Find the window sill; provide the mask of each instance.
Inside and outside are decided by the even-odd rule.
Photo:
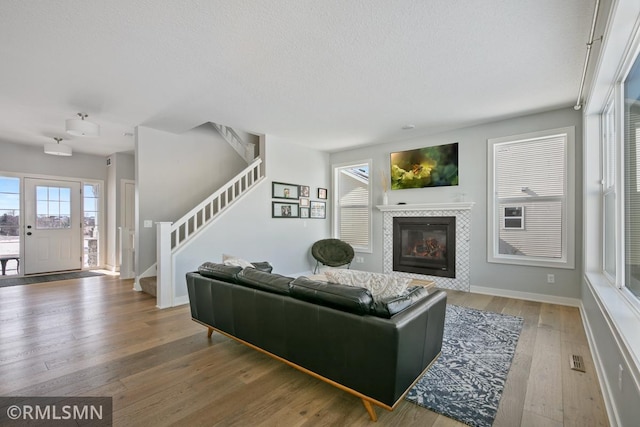
[[[625,295],[623,291],[612,286],[604,275],[595,273],[586,273],[585,278],[587,285],[611,330],[623,356],[630,369],[635,384],[640,390],[640,335],[638,331],[640,327],[640,312],[634,304]]]

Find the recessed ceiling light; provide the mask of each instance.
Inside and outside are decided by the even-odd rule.
[[[401,127],[403,128],[401,129],[406,130],[410,130],[415,128],[415,125],[413,124],[407,124]]]

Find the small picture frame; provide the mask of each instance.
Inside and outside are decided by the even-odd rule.
[[[327,198],[327,189],[325,188],[318,188],[318,199],[322,199],[326,200]]]
[[[302,197],[299,199],[299,203],[300,207],[309,207],[310,205],[310,199],[308,198]]]
[[[308,186],[301,185],[300,188],[300,197],[309,198],[310,196],[310,187]]]
[[[272,184],[272,198],[287,199],[299,199],[299,186],[295,184],[283,183],[274,181]]]
[[[310,213],[308,207],[301,207],[300,210],[300,218],[309,218]]]
[[[325,219],[326,217],[326,202],[315,201],[311,201],[310,204],[310,218],[319,219]]]
[[[299,218],[299,205],[296,203],[280,202],[272,201],[272,218]]]

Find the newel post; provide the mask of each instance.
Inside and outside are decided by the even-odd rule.
[[[171,242],[171,222],[157,222],[157,301],[157,308],[165,308],[173,306],[173,280],[172,265]]]

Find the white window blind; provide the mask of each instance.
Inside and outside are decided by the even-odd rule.
[[[336,237],[351,244],[356,250],[370,250],[371,240],[371,205],[369,171],[369,163],[341,166],[335,170],[336,184],[336,223],[335,233]]]
[[[624,137],[624,182],[625,190],[624,205],[625,220],[624,224],[625,236],[625,287],[637,297],[640,298],[640,56],[638,56],[624,83],[624,125],[623,129]]]
[[[568,182],[569,173],[568,162],[569,132],[563,129],[553,131],[489,140],[489,193],[490,197],[488,218],[490,233],[488,258],[490,262],[505,262],[530,265],[567,264],[568,251],[567,208]],[[516,207],[522,207],[521,221],[518,227],[505,227],[505,223],[510,221],[504,214],[510,215]]]

